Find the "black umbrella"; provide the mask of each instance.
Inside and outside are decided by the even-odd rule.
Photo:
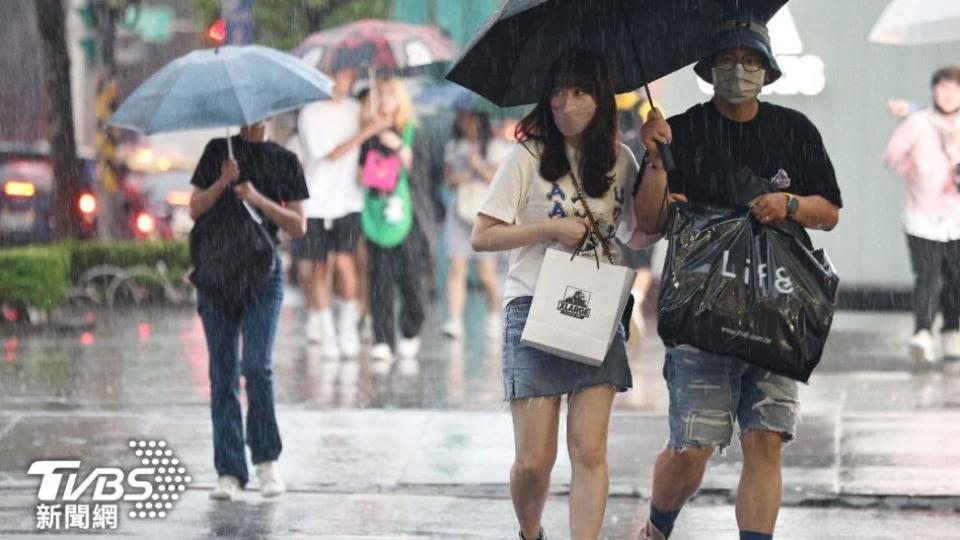
[[[549,67],[558,56],[572,49],[594,50],[606,60],[617,93],[631,91],[643,86],[651,103],[648,83],[697,61],[708,54],[711,37],[720,23],[733,18],[747,18],[767,22],[788,0],[508,0],[495,15],[488,19],[448,74],[447,79],[466,87],[500,106],[512,106],[533,103],[539,100]],[[672,170],[669,152],[664,152],[665,165]]]

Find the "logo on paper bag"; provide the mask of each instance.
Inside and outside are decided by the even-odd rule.
[[[564,315],[579,319],[585,319],[589,317],[591,310],[589,306],[591,296],[590,292],[573,287],[568,286],[563,299],[558,302],[557,310]]]

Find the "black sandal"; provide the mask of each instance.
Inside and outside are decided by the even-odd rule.
[[[529,539],[532,540],[547,540],[547,538],[544,531],[542,527],[541,526],[538,536],[534,539]],[[520,540],[527,540],[523,535],[522,531],[520,531],[519,536]]]

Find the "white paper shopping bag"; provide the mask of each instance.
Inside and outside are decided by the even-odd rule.
[[[597,264],[596,260],[578,256],[571,258],[571,254],[551,248],[547,250],[536,286],[531,307],[521,339],[523,344],[554,354],[562,358],[596,366],[601,365],[612,342],[630,293],[636,273],[630,268],[603,263]]]

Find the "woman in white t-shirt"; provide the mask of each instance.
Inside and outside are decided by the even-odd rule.
[[[500,165],[473,229],[472,244],[477,251],[512,251],[504,295],[505,313],[502,368],[505,400],[510,401],[514,427],[516,455],[511,474],[511,492],[523,539],[542,538],[540,524],[556,453],[561,396],[568,396],[567,441],[572,466],[570,532],[572,538],[597,538],[602,525],[609,485],[606,460],[607,430],[615,392],[628,390],[632,384],[621,326],[601,367],[569,361],[520,343],[546,248],[559,244],[571,251],[579,247],[590,227],[574,181],[575,176],[604,238],[599,240],[593,233],[581,252],[592,257],[605,243],[615,263],[621,258],[614,238],[630,241],[635,227],[632,193],[639,166],[629,149],[618,142],[615,99],[609,72],[601,59],[589,51],[569,51],[551,66],[542,97],[534,110],[519,124],[517,137],[520,142]]]

